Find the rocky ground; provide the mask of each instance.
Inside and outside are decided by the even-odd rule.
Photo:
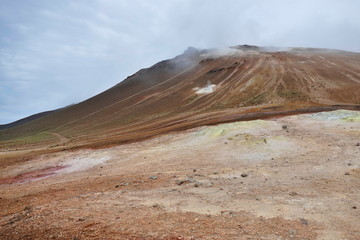
[[[71,150],[35,156],[3,164],[0,169],[0,239],[297,239],[360,239],[360,112],[340,110],[329,112],[291,116],[273,119],[231,123],[202,127],[166,135],[140,142],[103,149],[89,149]],[[1,152],[0,158],[11,153]]]

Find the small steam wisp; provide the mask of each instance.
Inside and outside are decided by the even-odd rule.
[[[197,91],[196,92],[196,94],[206,94],[213,93],[215,89],[216,85],[215,84],[211,84],[211,82],[209,81],[207,81],[207,85],[203,88],[194,88],[193,90]]]

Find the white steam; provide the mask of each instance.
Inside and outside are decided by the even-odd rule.
[[[218,49],[213,49],[209,50],[205,53],[201,54],[200,57],[205,58],[216,58],[228,56],[232,56],[235,57],[243,55],[243,51],[238,49],[228,48],[216,48]]]
[[[197,94],[206,94],[213,93],[215,90],[216,85],[215,84],[211,84],[211,83],[212,82],[208,81],[206,86],[202,88],[197,88],[199,87],[192,89],[197,92],[195,93]]]

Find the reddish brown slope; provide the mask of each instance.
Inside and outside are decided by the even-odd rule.
[[[91,144],[95,145],[137,139],[171,131],[195,126],[239,119],[256,118],[265,114],[258,114],[266,111],[266,115],[272,115],[271,111],[278,110],[273,114],[285,114],[288,110],[307,111],[315,111],[320,107],[338,105],[342,107],[353,108],[360,104],[360,54],[347,52],[311,49],[294,49],[279,52],[250,46],[239,46],[225,53],[213,50],[200,50],[190,49],[176,58],[158,63],[150,68],[141,70],[114,87],[86,101],[17,127],[0,131],[0,138],[2,148],[33,146],[40,143],[54,147],[60,140],[54,136],[63,136],[70,140],[66,146],[81,146]],[[204,94],[197,94],[195,89],[205,87],[209,81],[216,86],[214,93]]]

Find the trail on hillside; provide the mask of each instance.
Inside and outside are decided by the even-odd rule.
[[[69,142],[69,138],[65,137],[59,133],[53,132],[44,132],[50,134],[56,137],[57,138],[58,138],[60,144],[67,144],[65,143]]]

